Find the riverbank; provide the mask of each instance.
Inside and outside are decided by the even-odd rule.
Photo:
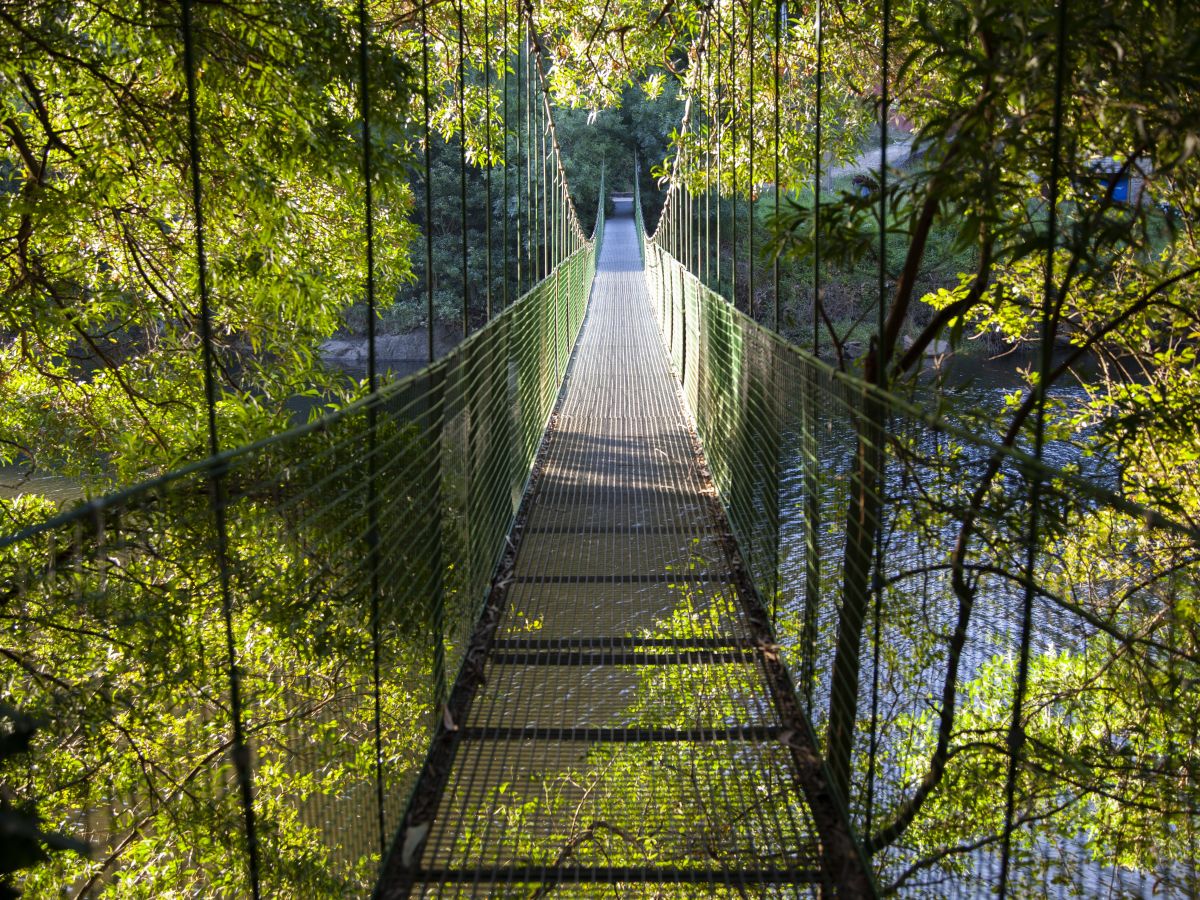
[[[381,362],[425,365],[428,361],[428,338],[426,329],[420,328],[401,334],[380,334],[376,336],[376,358]],[[365,336],[354,335],[333,338],[323,342],[320,348],[320,356],[326,363],[348,369],[365,368],[368,354],[368,343]],[[435,356],[440,358],[461,341],[461,330],[453,326],[438,324],[434,330],[434,342]]]

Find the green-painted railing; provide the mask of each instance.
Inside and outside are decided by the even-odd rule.
[[[1200,784],[1194,776],[1195,740],[1180,727],[1200,714],[1200,630],[1192,613],[1200,597],[1200,533],[1126,501],[1115,491],[1120,472],[1099,470],[1089,479],[1039,463],[1025,452],[979,437],[978,419],[913,385],[905,395],[884,393],[796,348],[710,291],[654,238],[645,238],[646,280],[665,346],[695,421],[711,471],[750,576],[774,620],[776,638],[812,722],[831,782],[840,790],[881,890],[907,895],[982,896],[998,882],[1023,603],[1031,597],[1033,630],[1021,749],[1015,759],[1013,861],[1009,872],[1010,896],[1148,896],[1157,884],[1175,892],[1196,884],[1195,854],[1200,838]],[[1031,569],[1028,548],[1029,483],[1034,475],[1044,483],[1046,517]]]
[[[251,896],[247,848],[256,845],[262,896],[307,898],[369,896],[382,848],[391,840],[447,689],[489,587],[585,314],[603,223],[603,200],[596,232],[521,299],[439,361],[322,420],[77,507],[43,523],[31,507],[27,529],[0,539],[0,662],[5,700],[38,724],[31,753],[5,762],[2,775],[15,803],[31,805],[46,825],[92,843],[92,859],[61,852],[31,871],[23,883],[26,896],[91,896],[119,881],[140,896]],[[231,760],[231,711],[217,539],[208,485],[216,472],[223,474],[234,645],[247,756]],[[369,431],[374,427],[378,553],[369,553]],[[249,773],[254,823],[249,832],[241,801],[238,768]],[[378,640],[373,639],[372,583],[378,584]]]

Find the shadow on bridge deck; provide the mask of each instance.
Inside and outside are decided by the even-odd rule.
[[[818,841],[787,746],[775,663],[749,593],[739,588],[726,525],[697,451],[650,309],[633,221],[620,205],[606,232],[589,311],[525,507],[514,566],[504,575],[506,602],[491,624],[488,645],[463,672],[477,684],[456,687],[458,716],[435,745],[386,871],[381,896],[539,896],[556,890],[574,896],[717,896],[746,894],[791,896],[819,889]]]

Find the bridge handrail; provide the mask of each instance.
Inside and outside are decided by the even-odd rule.
[[[80,502],[46,520],[7,534],[0,534],[0,550],[38,535],[102,513],[107,510],[125,504],[143,494],[155,492],[180,480],[225,469],[238,459],[316,432],[327,430],[343,420],[384,404],[391,398],[402,393],[413,384],[429,378],[431,374],[451,366],[456,358],[492,331],[503,327],[503,323],[519,315],[518,308],[541,290],[563,269],[568,268],[573,260],[585,254],[589,255],[590,265],[594,266],[594,251],[603,233],[603,212],[587,244],[553,267],[550,273],[487,323],[453,348],[447,355],[405,376],[384,383],[375,394],[364,395],[311,421],[299,424],[249,443],[230,448],[144,480]]]
[[[657,253],[682,270],[687,281],[728,307],[728,313],[741,327],[749,329],[820,376],[840,385],[850,394],[877,400],[894,413],[949,436],[1010,459],[1025,471],[1045,481],[1061,482],[1080,494],[1141,520],[1152,526],[1170,529],[1192,540],[1200,541],[1200,527],[1181,522],[1143,504],[1130,500],[1111,489],[1071,471],[1064,470],[1022,449],[967,429],[944,416],[942,411],[953,408],[949,403],[940,403],[937,412],[914,403],[905,396],[869,383],[854,373],[837,367],[758,322],[707,286],[657,243],[654,236],[643,237],[644,244],[654,246]]]
[[[750,578],[774,620],[780,652],[794,674],[805,711],[827,743],[835,709],[857,728],[851,739],[847,804],[881,886],[904,882],[908,865],[931,855],[931,875],[968,894],[985,891],[1003,868],[986,815],[956,816],[953,848],[921,845],[919,813],[971,804],[948,797],[941,774],[972,758],[972,773],[996,772],[998,780],[977,785],[980,796],[1003,797],[1018,634],[1026,596],[1033,597],[1033,648],[1039,663],[1030,676],[1028,729],[1045,748],[1064,740],[1084,742],[1098,760],[1111,750],[1102,738],[1054,716],[1056,692],[1069,690],[1072,659],[1098,672],[1144,657],[1175,671],[1196,671],[1200,658],[1172,622],[1176,601],[1200,584],[1200,532],[1074,471],[1062,471],[1021,449],[978,434],[952,403],[924,409],[913,398],[882,390],[792,344],[711,291],[656,239],[646,239],[646,278],[662,335]],[[889,472],[876,495],[879,536],[865,557],[854,557],[848,522],[856,441],[871,439],[867,421],[883,421],[879,446]],[[1038,790],[1070,792],[1075,784],[1040,757],[1042,788],[1017,781],[1017,807],[1053,823],[1058,814]],[[1044,482],[1049,511],[1035,565],[1029,563],[1022,486],[1034,478]],[[1008,874],[1015,884],[1035,884],[1039,865],[1055,865],[1085,886],[1099,864],[1082,848],[1068,860],[1047,857]],[[975,499],[974,485],[993,464],[1007,489]],[[1176,790],[1169,771],[1146,772],[1146,791]],[[865,608],[857,637],[844,611],[850,596]],[[847,678],[834,651],[854,647],[855,672]],[[1114,796],[1105,800],[1136,815],[1138,798]],[[1123,678],[1108,689],[1134,703]],[[1153,753],[1153,734],[1135,752],[1131,735],[1129,753]],[[1181,686],[1173,702],[1185,709]],[[1081,828],[1068,818],[1058,828]],[[1151,611],[1131,618],[1129,608]],[[917,843],[905,843],[911,826]]]
[[[483,605],[584,318],[604,222],[601,212],[594,235],[517,301],[435,363],[315,420],[42,518],[46,503],[14,508],[29,524],[0,538],[0,603],[8,620],[4,651],[5,701],[41,723],[36,752],[4,763],[6,780],[29,790],[46,821],[75,822],[95,808],[104,813],[86,836],[128,879],[185,878],[202,894],[204,879],[219,877],[229,895],[252,896],[245,853],[257,846],[263,896],[311,895],[297,880],[314,862],[331,884],[329,895],[368,896],[383,849],[391,840],[447,692]],[[219,689],[226,648],[218,590],[218,532],[209,493],[220,475],[236,656],[257,826],[242,821],[226,748],[230,698]],[[104,876],[97,864],[59,853],[30,876],[60,885]],[[82,768],[100,785],[126,785],[120,793],[54,776]],[[125,860],[121,849],[136,840],[154,841],[153,852]],[[182,868],[139,863],[139,859],[177,859]],[[372,641],[374,607],[380,609],[379,642]],[[367,524],[371,506],[379,512],[376,537]]]

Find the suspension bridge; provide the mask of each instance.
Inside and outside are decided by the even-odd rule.
[[[782,6],[706,8],[661,216],[646,228],[640,174],[606,173],[630,192],[600,191],[590,236],[572,201],[534,10],[502,8],[501,34],[485,19],[482,75],[467,73],[463,4],[455,4],[454,112],[459,118],[462,343],[435,359],[433,124],[429,8],[420,8],[419,212],[429,364],[405,378],[386,378],[376,357],[376,222],[370,18],[360,3],[356,23],[368,366],[359,400],[250,444],[222,446],[218,352],[205,236],[204,53],[186,0],[178,27],[196,277],[195,344],[204,355],[208,453],[145,482],[49,512],[0,537],[0,674],[33,751],[4,761],[5,795],[91,847],[42,859],[23,882],[27,896],[436,897],[1148,896],[1196,889],[1194,738],[1180,718],[1195,687],[1188,620],[1175,609],[1195,587],[1197,530],[1126,498],[1105,481],[1045,461],[1046,392],[1031,391],[1010,439],[982,437],[981,417],[921,382],[890,384],[883,300],[873,344],[857,370],[819,346],[821,311],[813,301],[812,347],[800,348],[781,335],[779,262],[767,279],[775,311],[755,306],[755,153],[772,155],[774,185],[780,183]],[[500,252],[487,219],[485,323],[472,330],[466,208],[468,86],[493,91],[492,39],[504,47]],[[742,41],[772,60],[773,147],[755,149],[754,67],[749,68],[749,134],[738,148],[738,69],[720,64]],[[888,14],[884,11],[879,194],[860,202],[888,221]],[[749,202],[740,261],[737,204],[725,219],[719,206],[741,148],[748,153]],[[1129,702],[1112,683],[1138,675],[1154,688],[1138,715],[1153,738],[1105,716]],[[814,210],[821,216],[821,18],[818,4]],[[722,277],[721,226],[733,230],[733,264]],[[820,298],[821,242],[814,236],[815,298]],[[881,298],[889,247],[878,229]],[[482,158],[495,162],[490,118]]]

